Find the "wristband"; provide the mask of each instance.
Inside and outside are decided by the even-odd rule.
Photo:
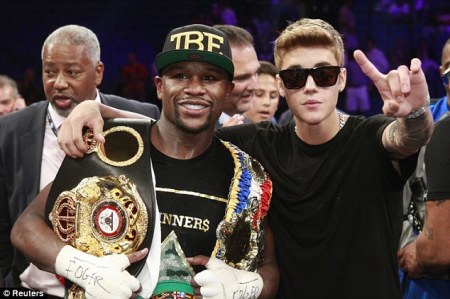
[[[430,96],[428,93],[427,98],[427,100],[425,105],[414,111],[413,111],[404,118],[408,119],[414,119],[420,116],[425,113],[425,112],[428,108],[430,104]]]
[[[253,299],[258,297],[261,293],[263,286],[263,281],[261,277],[258,273],[236,269],[229,266],[219,259],[211,258],[206,265],[207,270],[202,271],[193,278],[200,287],[200,292],[204,299]]]
[[[68,279],[84,289],[86,298],[130,298],[133,292],[137,291],[140,287],[139,281],[125,270],[130,264],[125,254],[114,254],[101,257],[97,257],[80,251],[69,245],[65,245],[61,250],[56,258],[55,267],[56,273]]]

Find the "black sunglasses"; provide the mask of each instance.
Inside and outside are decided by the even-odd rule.
[[[332,86],[336,84],[341,67],[337,66],[321,66],[323,67],[306,68],[290,69],[280,70],[279,75],[287,89],[299,89],[304,87],[306,83],[308,76],[311,75],[316,85],[320,87],[328,87]]]

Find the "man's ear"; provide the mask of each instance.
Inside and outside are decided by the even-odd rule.
[[[280,96],[285,97],[285,92],[283,86],[282,80],[279,76],[278,73],[275,78],[279,93],[280,93]]]
[[[154,80],[157,94],[158,99],[162,101],[162,78],[158,76],[157,77],[156,75]]]
[[[338,80],[339,88],[339,92],[342,92],[344,89],[346,85],[346,78],[347,72],[346,68],[342,68],[340,73],[339,76],[339,82]]]
[[[103,79],[104,69],[104,64],[100,61],[95,68],[96,75],[95,82],[96,86],[99,86],[101,83]]]
[[[228,100],[230,97],[233,90],[235,86],[234,82],[230,82],[229,87],[228,85],[228,90],[225,95],[225,100]]]

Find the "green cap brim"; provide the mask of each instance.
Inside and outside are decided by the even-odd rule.
[[[234,67],[233,63],[230,59],[223,55],[217,53],[204,51],[192,50],[173,50],[171,51],[166,51],[159,54],[156,58],[155,62],[158,72],[167,66],[174,63],[186,61],[192,61],[203,62],[211,64],[219,67],[225,70],[229,75],[232,81],[234,74]]]

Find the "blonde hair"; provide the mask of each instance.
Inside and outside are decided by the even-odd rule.
[[[297,47],[304,47],[317,46],[329,48],[335,56],[339,66],[344,66],[344,55],[345,55],[343,42],[341,34],[328,23],[320,19],[315,19],[303,18],[293,23],[290,23],[281,33],[274,43],[274,54],[275,64],[279,70],[282,63],[282,58],[285,53]]]

